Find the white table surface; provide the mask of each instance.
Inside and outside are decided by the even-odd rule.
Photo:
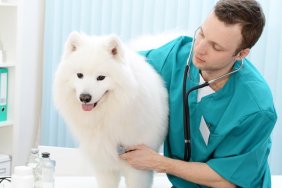
[[[97,188],[96,181],[94,177],[74,177],[68,176],[70,177],[56,177],[55,184],[55,188]],[[169,188],[172,186],[171,185],[167,179],[166,176],[155,176],[154,181],[153,188]],[[272,188],[281,188],[282,186],[282,175],[278,176],[272,176]],[[124,179],[121,180],[120,188],[125,188]]]
[[[96,180],[94,177],[90,177],[84,176],[85,177],[69,176],[60,176],[55,178],[55,188],[97,188]],[[166,177],[167,176],[155,176],[154,181],[153,187],[151,188],[170,188],[171,186]],[[272,176],[272,188],[281,188],[282,186],[282,175],[278,175],[280,176]],[[4,184],[0,184],[0,188],[11,188],[11,186],[9,182],[5,182]],[[119,188],[126,188],[124,183],[124,179],[122,179]]]
[[[55,182],[55,188],[97,188],[96,179],[93,177],[56,177]],[[153,187],[151,188],[169,188],[172,186],[165,175],[158,175],[160,176],[155,176],[154,181]],[[126,188],[124,180],[124,178],[121,178],[121,180],[119,188]]]

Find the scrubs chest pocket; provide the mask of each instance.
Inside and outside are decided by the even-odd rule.
[[[203,140],[206,146],[208,145],[209,138],[210,134],[210,130],[208,125],[205,121],[202,115],[201,119],[199,129]]]
[[[211,124],[206,122],[204,117],[202,115],[201,120],[199,127],[199,130],[201,134],[201,138],[203,143],[207,148],[208,149],[212,148],[214,144],[218,142],[218,141],[222,139],[220,138],[223,137],[217,134],[214,134],[215,127]]]

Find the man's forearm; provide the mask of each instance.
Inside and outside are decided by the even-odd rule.
[[[227,188],[231,187],[229,188],[237,187],[226,180],[218,174],[206,164],[205,163],[193,162],[186,162],[178,160],[172,159],[163,156],[159,164],[158,162],[157,168],[156,170],[160,172],[164,172],[181,178],[195,183],[197,184],[206,185],[206,186],[219,188],[222,187]]]

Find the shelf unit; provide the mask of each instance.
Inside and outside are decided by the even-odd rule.
[[[12,158],[12,167],[22,165],[26,163],[31,148],[36,144],[37,129],[40,121],[41,107],[41,90],[42,80],[43,60],[44,16],[45,2],[36,0],[0,0],[0,36],[1,44],[4,49],[4,60],[0,67],[4,67],[8,69],[8,92],[7,121],[0,122],[0,153],[9,154]]]
[[[4,67],[8,68],[11,67],[15,67],[15,64],[13,63],[2,63],[1,65],[0,63],[0,68],[4,68]]]
[[[6,0],[4,2],[0,0],[0,47],[3,52],[3,63],[0,64],[0,68],[8,68],[8,93],[7,98],[8,96],[7,107],[7,121],[0,121],[0,153],[8,154],[12,156],[13,152],[13,144],[14,128],[15,108],[16,76],[17,59],[18,47],[17,41],[18,35],[18,8],[17,3]]]
[[[0,2],[0,6],[3,7],[17,7],[17,3],[13,2],[5,2],[7,3],[3,2]]]

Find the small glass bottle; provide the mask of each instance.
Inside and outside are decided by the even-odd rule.
[[[30,154],[27,162],[26,165],[27,166],[31,167],[33,170],[33,174],[35,170],[35,169],[37,166],[38,165],[39,165],[40,160],[39,153],[39,149],[37,148],[32,148],[30,152]]]
[[[38,175],[36,170],[40,162],[39,151],[39,149],[37,148],[32,148],[30,152],[30,154],[27,162],[26,165],[27,166],[32,168],[33,176],[34,176],[35,188],[36,186],[36,182],[38,182]]]
[[[55,165],[54,161],[50,159],[50,153],[46,152],[43,152],[42,154],[42,158],[37,168],[36,169],[36,174],[38,174],[38,182],[36,182],[35,187],[38,188],[54,188],[55,176],[54,178],[55,170]]]

